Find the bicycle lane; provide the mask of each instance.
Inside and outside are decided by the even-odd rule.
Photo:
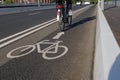
[[[72,26],[68,28],[65,29],[67,30],[63,33],[58,33],[58,31],[55,32],[51,34],[42,40],[49,40],[49,44],[52,40],[53,42],[58,41],[63,41],[57,46],[66,46],[68,49],[67,53],[59,58],[51,60],[44,59],[42,56],[43,53],[38,53],[36,48],[34,52],[25,56],[13,59],[11,59],[11,60],[0,67],[0,80],[62,80],[92,80],[92,71],[94,46],[95,32],[95,20],[96,22],[95,15],[95,7],[93,7],[91,8],[82,14],[79,15],[74,21]],[[65,51],[63,47],[58,48],[58,52],[54,54],[57,55]],[[42,44],[43,47],[40,48],[44,48],[50,46],[48,45]],[[53,54],[49,53],[48,56],[53,56]],[[42,41],[41,39],[41,41],[38,41],[38,43]],[[55,37],[56,35],[57,33],[57,37]],[[47,53],[46,51],[45,53]]]

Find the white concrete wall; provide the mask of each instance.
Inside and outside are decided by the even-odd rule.
[[[94,80],[112,80],[109,76],[111,72],[111,70],[115,61],[117,57],[120,53],[120,49],[117,43],[111,30],[103,13],[100,7],[98,5],[98,9],[97,22],[96,37],[96,44],[95,57],[94,72]],[[114,80],[117,80],[115,77]]]

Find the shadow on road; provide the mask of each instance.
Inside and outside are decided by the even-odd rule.
[[[85,18],[75,23],[74,23],[71,25],[66,26],[63,31],[66,31],[73,28],[77,26],[85,23],[92,20],[96,19],[96,16],[92,16],[92,17]]]

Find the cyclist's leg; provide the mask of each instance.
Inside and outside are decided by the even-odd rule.
[[[64,5],[61,9],[61,14],[60,12],[61,16],[61,21],[60,30],[63,31],[64,29],[65,24],[64,20],[65,16],[65,10]]]
[[[64,25],[63,20],[63,15],[64,17],[62,8],[59,8],[61,9],[57,9],[59,10],[57,16],[58,25],[60,29],[61,32],[63,29],[63,23]]]
[[[61,9],[61,11],[64,19],[65,15],[65,8],[64,5]]]

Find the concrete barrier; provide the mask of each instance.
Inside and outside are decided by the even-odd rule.
[[[119,68],[117,64],[115,64],[118,56],[119,56],[120,52],[120,49],[117,43],[117,41],[116,41],[107,21],[100,7],[98,6],[97,24],[96,33],[96,45],[95,54],[94,69],[94,80],[119,80],[120,78],[117,79],[115,76],[110,77],[111,73],[112,70],[113,72],[118,71],[112,68],[115,68],[113,67],[117,65],[117,67],[120,71],[120,59],[118,63],[119,63]]]

